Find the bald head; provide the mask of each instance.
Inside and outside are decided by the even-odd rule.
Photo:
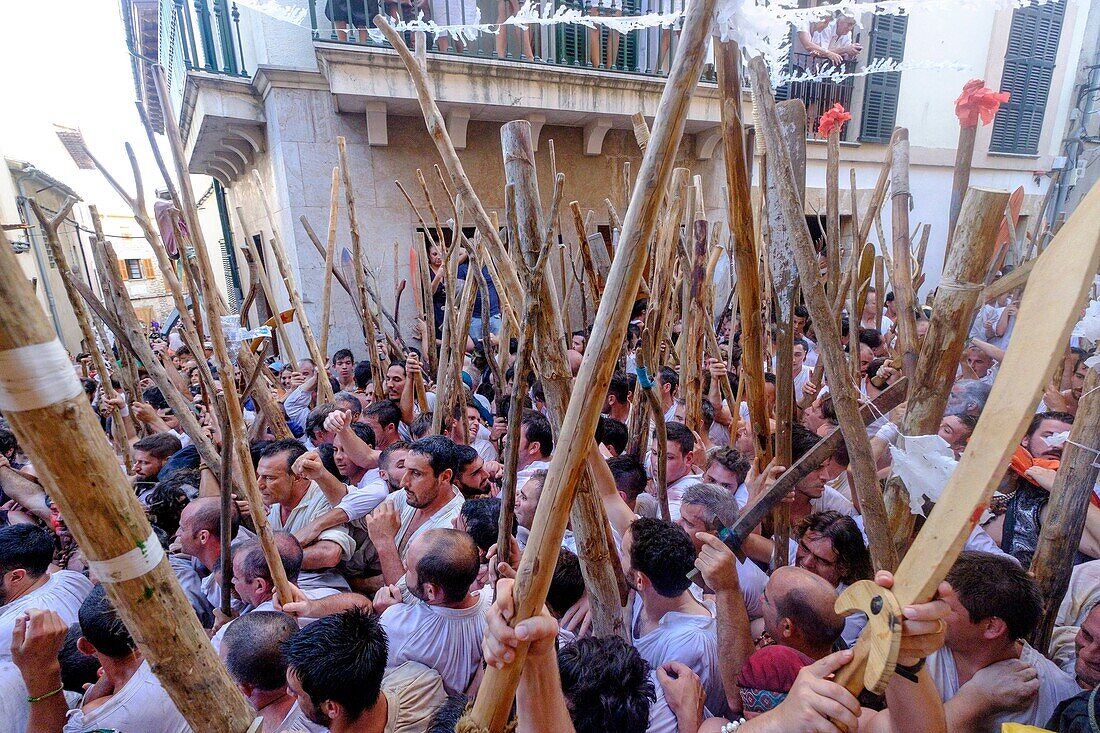
[[[234,552],[234,560],[240,552],[240,568],[242,578],[249,582],[257,578],[264,578],[270,585],[272,581],[264,552],[259,540],[255,539],[247,542]],[[277,550],[288,579],[292,583],[297,582],[304,555],[303,549],[294,535],[287,532],[275,532],[274,537]]]
[[[439,605],[446,605],[461,602],[467,597],[471,584],[476,580],[480,562],[478,548],[469,533],[453,529],[434,529],[425,532],[414,540],[409,548],[406,565],[409,571],[408,586],[420,599]]]
[[[181,512],[180,525],[182,531],[185,526],[192,533],[204,530],[216,537],[220,537],[221,515],[220,499],[215,497],[201,497],[193,500],[187,504]],[[239,512],[234,504],[231,511],[232,530],[235,536],[239,523]]]
[[[843,631],[844,621],[834,610],[837,594],[834,588],[824,579],[802,568],[786,566],[775,570],[767,582],[766,593],[775,613],[769,631],[775,640],[797,648],[804,645],[810,649],[830,648]]]

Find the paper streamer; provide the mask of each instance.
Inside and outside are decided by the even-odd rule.
[[[151,532],[147,540],[128,552],[114,558],[106,560],[88,560],[89,571],[97,580],[104,582],[119,583],[137,578],[150,572],[156,567],[164,557],[164,551],[155,533]]]
[[[903,448],[891,446],[890,449],[893,460],[893,471],[904,482],[909,495],[911,513],[924,516],[923,507],[925,500],[938,501],[958,463],[948,443],[938,435],[903,436]]]
[[[1092,300],[1086,309],[1083,318],[1073,327],[1072,336],[1083,338],[1095,343],[1100,341],[1100,300]]]
[[[0,351],[0,410],[11,412],[29,411],[43,408],[81,395],[83,391],[68,354],[57,338],[52,341]]]

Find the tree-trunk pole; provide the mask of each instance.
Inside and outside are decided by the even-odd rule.
[[[326,361],[328,357],[328,346],[331,321],[331,300],[337,225],[338,205],[340,186],[340,177],[339,166],[334,166],[332,172],[329,219],[325,255],[325,270],[322,303],[322,320],[319,348]]]
[[[975,147],[977,126],[961,126],[959,136],[953,173],[952,187],[949,212],[949,219],[946,243],[945,260],[953,245],[954,236],[957,224],[961,211],[965,193],[969,186]]]
[[[654,232],[662,197],[669,182],[686,120],[686,110],[700,75],[716,0],[700,0],[689,5],[679,50],[659,106],[652,136],[643,159],[595,326],[573,389],[584,395],[605,395],[629,321],[630,307],[639,286],[645,262],[644,251]],[[572,401],[563,421],[558,448],[553,457],[526,550],[518,570],[517,581],[513,591],[516,611],[512,623],[531,617],[543,606],[564,533],[574,490],[584,471],[603,400]],[[488,668],[468,720],[476,729],[499,733],[504,730],[528,647],[521,644],[512,663],[502,669]]]
[[[0,403],[21,445],[32,458],[40,478],[59,507],[99,581],[103,582],[115,607],[174,704],[193,729],[245,733],[256,716],[218,660],[177,581],[137,499],[104,440],[96,437],[102,432],[61,345],[40,308],[32,305],[36,299],[14,256],[6,236],[0,232],[0,358],[7,366],[0,370]]]
[[[314,362],[319,375],[328,376],[325,367],[327,358],[315,339],[289,260],[288,254],[283,244],[259,172],[253,169],[253,180],[258,189],[267,219],[273,234],[271,241],[275,258],[292,306],[297,312],[298,323],[308,350]],[[327,378],[319,378],[317,385],[319,403],[329,402],[333,400],[332,388]],[[327,289],[331,292],[331,280],[326,274]],[[331,265],[330,259],[326,266]],[[336,209],[332,206],[330,212]],[[327,311],[323,314],[327,317]]]
[[[869,440],[859,414],[859,406],[854,387],[844,376],[846,365],[840,349],[839,333],[831,316],[830,306],[818,278],[818,268],[816,256],[803,213],[800,208],[789,154],[782,140],[777,112],[766,66],[761,56],[750,60],[749,67],[755,102],[760,108],[759,116],[767,150],[769,166],[769,181],[773,183],[791,239],[792,249],[812,317],[821,339],[822,353],[838,420],[850,455],[855,487],[863,513],[872,556],[876,569],[896,567],[896,554],[890,538],[882,496],[877,479]]]
[[[741,54],[736,42],[719,42],[718,84],[722,97],[721,113],[726,182],[728,193],[728,216],[734,238],[734,262],[737,275],[737,299],[741,316],[743,358],[741,362],[741,371],[753,434],[758,467],[763,469],[772,454],[772,444],[764,388],[764,373],[762,300],[749,171],[741,113],[742,86],[740,78]],[[738,415],[740,405],[728,405],[732,417]]]
[[[621,634],[623,629],[621,600],[612,562],[612,554],[606,540],[602,507],[592,488],[592,479],[586,473],[581,478],[571,510],[572,524],[593,615],[593,634],[600,636]],[[568,361],[566,339],[561,323],[560,308],[552,282],[543,272],[532,272],[526,283],[528,299],[537,302],[534,331],[534,356],[544,389],[551,424],[560,437],[562,420],[567,412],[572,386],[572,376]],[[506,182],[516,187],[514,207],[518,233],[517,244],[526,262],[525,269],[532,269],[547,258],[539,255],[549,246],[543,225],[530,123],[522,120],[507,123],[500,129]],[[591,449],[595,449],[594,440],[590,440]],[[593,280],[594,293],[599,290]]]
[[[969,191],[957,227],[957,246],[953,247],[942,275],[928,331],[923,341],[911,386],[902,434],[911,436],[935,434],[939,427],[976,309],[989,259],[995,244],[996,235],[1008,197],[1006,192],[975,188]],[[911,512],[908,493],[900,479],[895,476],[888,482],[885,498],[894,544],[900,556],[904,554],[912,535],[915,517]]]
[[[828,272],[827,276],[829,298],[836,298],[841,277],[840,241],[841,237],[839,168],[840,162],[840,129],[837,125],[829,134],[827,141],[826,194],[826,227]]]
[[[690,262],[689,277],[685,285],[688,306],[684,314],[684,358],[681,363],[681,379],[685,401],[685,424],[700,435],[705,434],[702,417],[702,363],[704,351],[704,331],[709,328],[705,292],[711,285],[706,279],[708,232],[708,223],[705,215],[700,176],[696,178],[695,211],[690,212],[692,256]]]
[[[283,598],[291,598],[291,587],[275,544],[273,532],[267,519],[267,511],[258,488],[241,403],[232,378],[226,378],[223,373],[222,387],[225,398],[227,423],[232,432],[222,438],[232,442],[237,463],[237,472],[266,560],[276,593]],[[231,376],[233,367],[220,317],[227,309],[221,295],[215,288],[215,280],[207,249],[197,219],[197,212],[189,173],[186,167],[183,143],[173,111],[166,109],[165,126],[176,167],[185,215],[193,225],[191,229],[201,276],[200,284],[207,307],[214,310],[214,316],[209,319],[210,335],[217,362],[222,370]],[[241,346],[237,360],[245,373],[250,373],[256,360],[247,347]],[[159,97],[168,104],[167,86],[162,69],[157,66],[155,76]]]
[[[908,129],[899,127],[895,130],[892,143],[891,186],[893,253],[894,271],[891,275],[896,305],[899,337],[901,348],[903,373],[912,380],[914,379],[919,349],[916,336],[916,325],[914,312],[915,302],[912,267],[912,254],[910,244],[909,209],[912,200],[909,188],[909,146]],[[877,305],[881,313],[883,293],[876,293]],[[861,318],[862,313],[856,313],[855,320]]]
[[[1083,393],[1068,440],[1063,452],[1048,506],[1047,515],[1042,527],[1031,565],[1031,571],[1043,595],[1045,612],[1042,619],[1030,637],[1030,642],[1038,649],[1047,649],[1061,601],[1067,589],[1085,521],[1091,493],[1097,480],[1100,463],[1097,459],[1100,441],[1100,373],[1094,366],[1087,372]]]

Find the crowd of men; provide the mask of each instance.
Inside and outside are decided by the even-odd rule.
[[[536,377],[507,370],[505,384],[495,385],[486,360],[516,345],[470,340],[458,407],[433,435],[433,415],[418,408],[416,384],[426,382],[429,411],[437,405],[430,376],[413,348],[387,365],[378,399],[369,362],[342,348],[324,366],[302,359],[297,370],[274,363],[278,398],[294,438],[277,440],[262,431],[251,444],[255,474],[293,597],[279,597],[245,502],[237,500],[224,524],[217,477],[202,461],[157,387],[143,378],[141,394],[106,400],[83,354],[75,361],[107,432],[110,410],[120,407],[133,460],[130,478],[193,609],[264,731],[452,732],[487,671],[514,660],[519,643],[529,644],[516,701],[517,731],[712,733],[720,731],[998,731],[1007,722],[1065,730],[1091,730],[1100,664],[1100,499],[1091,504],[1071,583],[1049,650],[1025,642],[1044,612],[1041,594],[1028,570],[1045,518],[1053,477],[1082,395],[1091,343],[1067,344],[1067,382],[1048,389],[1003,481],[992,511],[974,531],[934,601],[906,609],[897,668],[883,695],[855,697],[829,677],[848,661],[866,618],[835,613],[837,594],[861,579],[892,585],[889,573],[874,573],[843,444],[801,480],[787,500],[792,524],[788,563],[768,572],[775,550],[769,521],[742,543],[743,559],[717,538],[785,469],[759,462],[746,406],[729,406],[718,387],[722,377],[738,382],[741,329],[728,321],[716,330],[725,359],[707,359],[702,390],[703,432],[687,428],[678,370],[664,365],[657,374],[667,441],[629,453],[628,419],[641,400],[630,349],[610,383],[596,437],[607,468],[590,472],[610,528],[610,551],[627,585],[621,635],[593,636],[591,598],[575,536],[567,530],[542,613],[513,627],[512,583],[537,515],[555,448],[555,433]],[[0,731],[178,733],[189,729],[95,577],[11,431],[0,429],[0,664]],[[979,311],[938,435],[957,457],[966,449],[1013,331],[1017,306],[1009,295]],[[813,324],[800,306],[794,318],[793,377],[797,408],[791,447],[797,461],[838,424],[826,383],[814,378],[818,352]],[[901,376],[890,355],[896,317],[892,296],[869,291],[864,312],[844,321],[844,348],[858,357],[862,394],[872,399]],[[508,425],[519,420],[512,539],[498,548]],[[882,477],[889,475],[900,412],[878,419],[868,430]],[[228,376],[212,358],[158,338],[158,354],[188,380],[201,360]],[[669,521],[663,519],[654,481],[664,459]],[[221,439],[198,387],[194,405],[216,444]],[[586,333],[572,338],[570,364],[583,359]],[[330,380],[335,400],[318,403],[318,379]],[[520,389],[521,413],[495,409]],[[774,417],[776,379],[767,375],[768,412]],[[927,312],[919,311],[918,334],[927,329]],[[251,400],[245,404],[249,421],[259,420]]]

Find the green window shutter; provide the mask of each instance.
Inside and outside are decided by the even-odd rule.
[[[868,74],[866,80],[861,117],[859,140],[863,142],[888,143],[895,125],[900,88],[901,72]],[[875,15],[868,41],[868,64],[880,59],[888,58],[899,62],[903,60],[908,19],[905,15]]]
[[[1042,5],[1021,7],[1013,12],[1000,89],[1011,93],[1010,100],[1001,106],[995,118],[990,146],[992,152],[1023,154],[1037,154],[1066,7],[1066,0],[1058,0]]]

